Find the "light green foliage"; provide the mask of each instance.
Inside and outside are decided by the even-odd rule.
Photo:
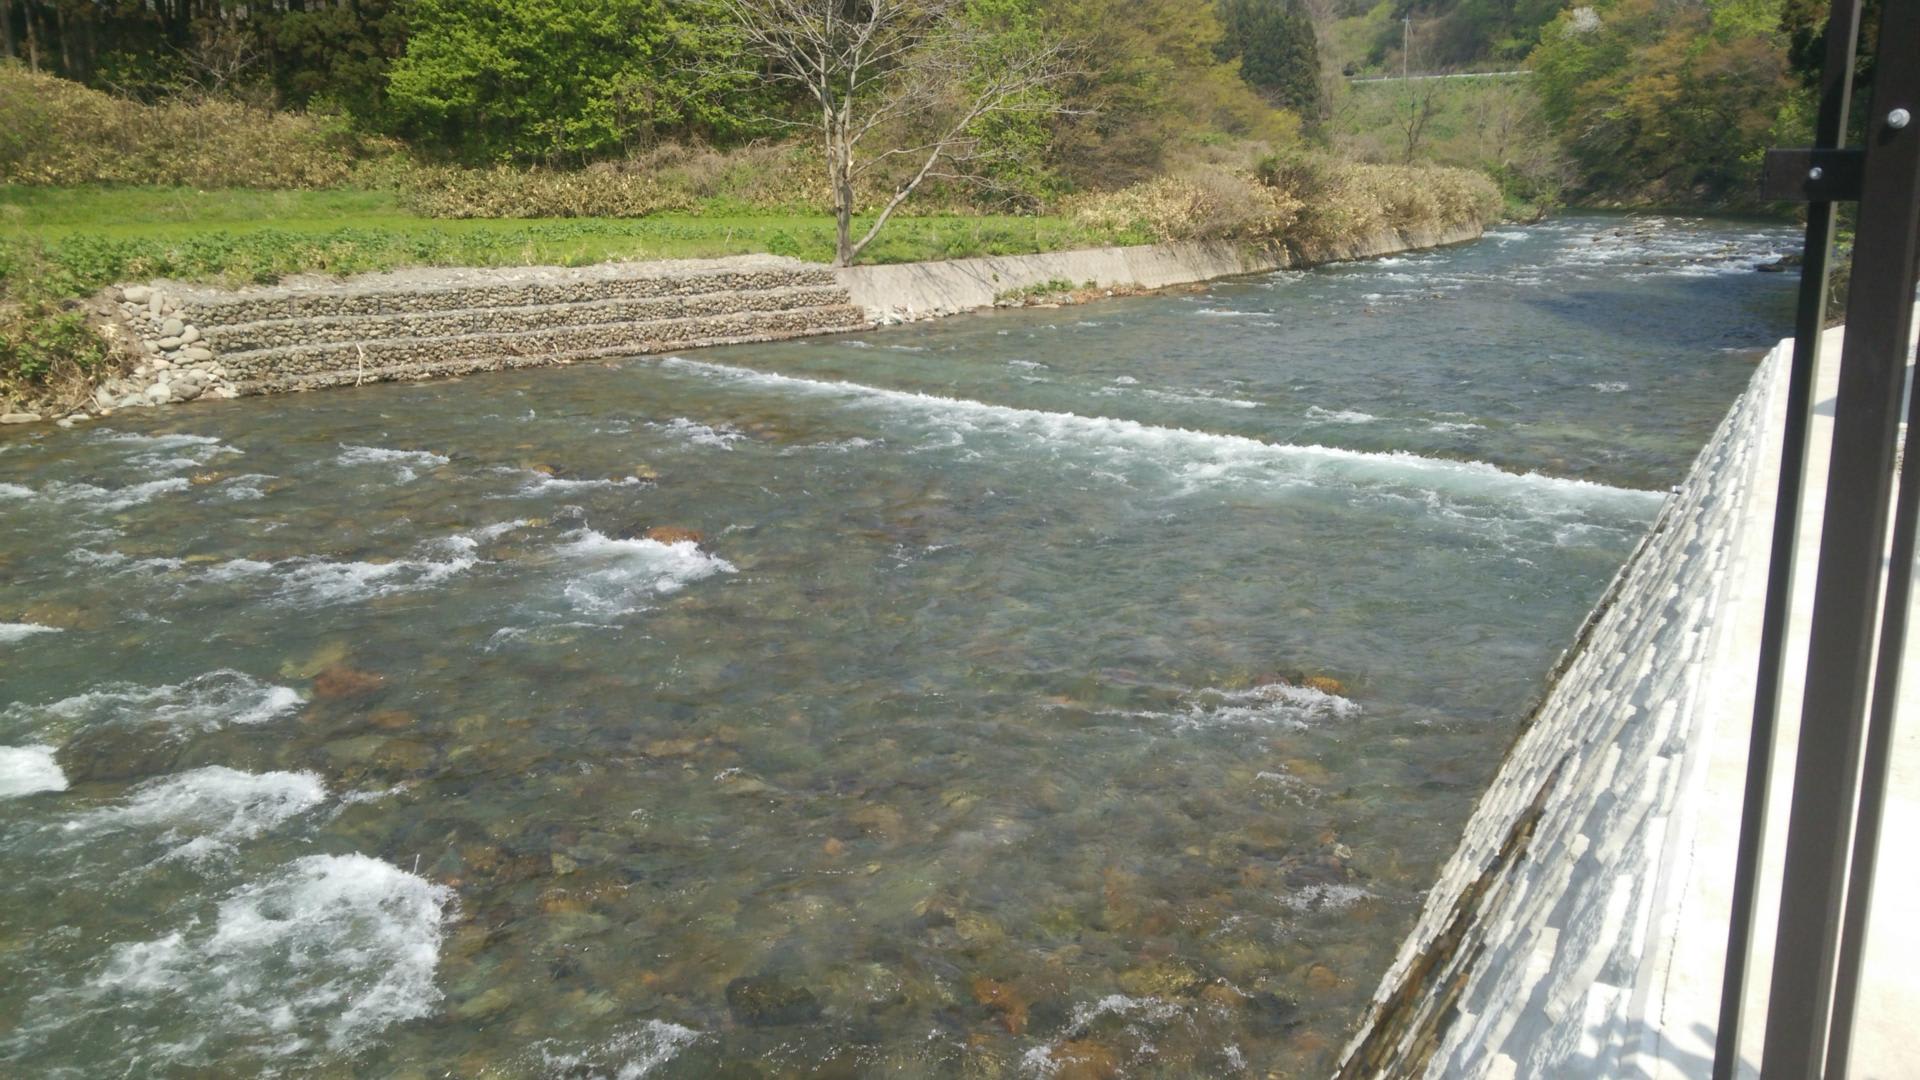
[[[108,351],[104,340],[92,329],[64,274],[47,265],[37,244],[0,241],[0,404],[20,402],[54,382],[68,382],[83,378],[106,358]]]
[[[729,48],[718,11],[706,0],[414,0],[413,29],[405,55],[392,65],[388,85],[389,106],[406,130],[466,160],[509,159],[578,162],[651,143],[661,129],[735,132],[742,125],[733,108],[752,100],[704,60]]]
[[[1532,59],[1547,114],[1585,175],[1588,188],[1602,197],[1671,204],[1745,205],[1755,203],[1760,152],[1803,114],[1790,106],[1794,91],[1777,23],[1750,0],[1736,0],[1712,11],[1645,0],[1617,0],[1600,6],[1568,12],[1549,27]]]
[[[1365,7],[1365,0],[1359,0],[1359,10],[1349,11],[1331,20],[1319,45],[1334,67],[1352,75],[1370,70],[1382,60],[1385,51],[1379,44],[1387,39],[1389,27],[1398,29],[1399,21],[1395,14],[1395,0],[1382,0]]]
[[[986,190],[1010,204],[1030,208],[1062,192],[1064,182],[1051,158],[1051,115],[1063,103],[1058,85],[1029,89],[1022,97],[1008,102],[1009,107],[980,119],[968,133],[979,140],[972,167]],[[974,80],[968,89],[974,89],[1010,58],[1037,54],[1055,35],[1041,22],[1037,0],[968,0],[961,17],[966,28],[986,34],[987,46],[978,54]]]

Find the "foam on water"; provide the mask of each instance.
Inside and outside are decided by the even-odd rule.
[[[847,453],[855,450],[866,449],[883,444],[879,441],[856,436],[837,440],[787,447],[780,452],[780,456],[790,456],[798,452],[814,450]]]
[[[1115,993],[1091,1002],[1084,1002],[1074,1007],[1069,1025],[1070,1030],[1084,1029],[1104,1017],[1115,1016],[1159,1022],[1174,1019],[1184,1015],[1183,1007],[1175,1003],[1155,996],[1137,997]]]
[[[335,459],[337,464],[344,466],[389,465],[394,467],[397,482],[406,482],[417,478],[416,468],[429,468],[448,464],[450,458],[430,451],[399,449],[349,444],[342,443],[342,451]]]
[[[1113,380],[1112,384],[1098,391],[1105,396],[1133,392],[1155,400],[1180,404],[1218,406],[1240,409],[1252,409],[1261,407],[1259,401],[1219,396],[1204,389],[1189,393],[1140,386],[1137,380],[1127,376],[1122,376]]]
[[[640,485],[646,482],[639,478],[631,476],[612,478],[580,479],[550,476],[534,472],[516,493],[523,496],[537,496],[586,490]]]
[[[119,552],[108,551],[102,552],[84,548],[77,548],[70,553],[69,559],[84,566],[119,574],[135,573],[152,575],[182,570],[186,564],[183,559],[162,557],[136,559]]]
[[[8,729],[63,734],[87,726],[106,724],[158,725],[182,734],[217,730],[226,726],[262,724],[294,711],[305,700],[295,690],[263,682],[238,671],[223,669],[200,675],[179,684],[150,687],[120,682],[41,706],[17,702],[0,711],[0,724]]]
[[[595,616],[609,616],[644,610],[649,600],[679,591],[691,583],[719,574],[733,574],[738,568],[725,560],[702,551],[691,539],[669,544],[649,539],[614,539],[589,528],[576,533],[571,541],[556,549],[558,556],[583,569],[564,586],[564,593],[574,611]]]
[[[94,811],[66,823],[63,828],[70,834],[89,836],[103,832],[160,829],[160,842],[174,846],[168,857],[198,859],[227,850],[236,842],[255,838],[326,800],[327,791],[319,776],[309,772],[249,773],[221,766],[209,766],[144,783],[133,789],[121,805]]]
[[[53,756],[55,747],[40,745],[30,745],[21,747],[0,747],[0,799],[8,799],[46,791],[65,791],[69,785],[67,779]]]
[[[703,424],[681,417],[662,423],[649,423],[649,427],[663,432],[692,445],[731,450],[732,444],[747,437],[730,426],[723,424],[716,427]]]
[[[299,607],[358,602],[374,597],[431,588],[478,565],[479,540],[469,535],[456,535],[420,544],[410,557],[385,561],[333,561],[310,555],[274,562],[238,559],[216,564],[205,571],[208,581],[228,582],[269,576],[276,584],[275,601]]]
[[[1366,889],[1356,885],[1332,883],[1322,883],[1307,886],[1285,898],[1284,903],[1295,911],[1303,913],[1344,909],[1373,894]]]
[[[136,559],[118,552],[75,549],[69,557],[81,565],[118,574],[137,574],[163,580],[173,576],[183,583],[234,584],[267,580],[274,588],[274,602],[304,607],[340,604],[434,587],[478,565],[480,544],[526,523],[516,520],[418,543],[406,557],[382,560],[340,561],[305,555],[276,561],[240,558],[197,566],[179,558],[155,557]]]
[[[126,509],[148,502],[160,494],[185,490],[189,485],[188,478],[173,477],[117,488],[108,488],[86,483],[68,483],[56,481],[47,485],[40,494],[55,501],[76,506],[86,511],[101,511],[108,512]]]
[[[270,474],[245,474],[228,478],[222,482],[219,490],[222,496],[233,501],[250,501],[265,498],[265,493],[259,485],[278,478]]]
[[[136,451],[127,458],[127,464],[148,470],[165,471],[202,466],[218,456],[244,453],[214,437],[186,434],[141,435],[133,433],[102,432],[101,439],[105,443],[132,446]]]
[[[1348,720],[1360,714],[1360,707],[1348,698],[1309,687],[1276,683],[1244,690],[1205,689],[1189,695],[1182,710],[1172,717],[1175,727],[1190,729],[1247,726],[1283,726],[1299,728],[1329,720]]]
[[[1483,462],[1431,458],[1404,452],[1375,453],[1309,444],[1275,444],[1248,437],[1150,425],[1130,420],[1017,408],[841,381],[812,380],[669,356],[658,363],[664,368],[700,377],[778,391],[831,397],[913,418],[945,435],[947,445],[961,445],[969,434],[988,433],[1019,436],[1061,451],[1095,452],[1112,464],[1135,459],[1162,466],[1193,487],[1280,481],[1408,488],[1470,498],[1516,500],[1529,512],[1590,509],[1636,518],[1651,517],[1665,493],[1619,488],[1583,480],[1508,472]]]
[[[1347,409],[1331,410],[1316,406],[1309,406],[1305,414],[1309,419],[1327,422],[1350,424],[1362,424],[1371,423],[1379,419],[1375,415],[1360,411]]]
[[[33,489],[22,485],[11,483],[0,483],[0,499],[23,499],[32,497],[36,494]]]
[[[1095,1025],[1117,1025],[1124,1028],[1141,1053],[1152,1056],[1154,1048],[1145,1028],[1183,1019],[1191,1022],[1187,1009],[1180,1004],[1155,996],[1136,997],[1117,993],[1074,1006],[1062,1040],[1086,1039]],[[1032,1047],[1020,1059],[1021,1068],[1030,1076],[1049,1077],[1060,1075],[1064,1064],[1056,1054],[1060,1043],[1056,1041]]]
[[[702,1037],[699,1032],[683,1026],[658,1020],[648,1020],[641,1026],[617,1033],[604,1041],[584,1049],[568,1049],[553,1040],[541,1044],[538,1050],[542,1072],[546,1076],[571,1080],[641,1080]]]
[[[221,901],[211,927],[193,925],[154,940],[116,945],[101,968],[62,1010],[135,1012],[122,1030],[142,1056],[175,1066],[219,1062],[230,1064],[234,1056],[281,1058],[309,1054],[319,1046],[351,1055],[392,1024],[427,1016],[442,996],[434,982],[443,927],[454,899],[451,890],[366,855],[315,855],[296,860],[265,880],[243,886]],[[195,1035],[186,1043],[166,1041],[161,1025],[137,1022],[137,1014],[148,1010],[190,1016]]]
[[[30,623],[0,623],[0,644],[13,643],[35,635],[62,632],[59,628]]]

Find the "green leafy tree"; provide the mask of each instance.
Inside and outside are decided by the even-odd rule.
[[[1212,3],[1189,0],[1048,0],[1041,9],[1045,25],[1075,46],[1077,72],[1063,86],[1063,98],[1072,108],[1055,123],[1053,152],[1068,178],[1083,186],[1116,187],[1147,179],[1191,157],[1196,145],[1220,137],[1262,140],[1279,146],[1297,139],[1299,116],[1271,105],[1241,79],[1234,65],[1218,58],[1225,30]]]
[[[271,77],[282,103],[302,107],[321,104],[335,106],[371,127],[383,122],[388,67],[405,51],[408,31],[407,6],[400,0],[360,0],[351,4],[327,4],[294,8],[262,19],[271,49]]]
[[[407,52],[391,67],[387,90],[391,109],[407,133],[471,159],[526,159],[577,163],[647,145],[661,132],[730,135],[744,126],[752,98],[734,78],[715,74],[720,68],[699,62],[732,49],[721,12],[705,0],[415,0]]]
[[[1218,8],[1225,34],[1215,53],[1223,60],[1239,59],[1241,78],[1277,104],[1315,121],[1325,118],[1326,108],[1322,87],[1318,46],[1313,21],[1300,0],[1222,0]]]
[[[1641,201],[1700,204],[1752,204],[1762,151],[1779,137],[1783,123],[1794,114],[1784,45],[1773,32],[1756,32],[1754,19],[1730,18],[1717,24],[1713,11],[1650,0],[1618,0],[1603,7],[1571,9],[1550,25],[1531,59],[1545,111],[1595,194]]]

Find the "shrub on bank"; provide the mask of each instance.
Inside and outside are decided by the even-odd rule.
[[[352,180],[365,161],[397,153],[397,144],[362,137],[308,114],[263,111],[229,101],[173,99],[155,106],[115,97],[54,76],[30,72],[16,61],[0,61],[0,182],[41,185],[108,184],[154,184],[202,187],[305,188],[340,186]]]
[[[1287,192],[1263,183],[1245,171],[1211,166],[1174,176],[1159,177],[1118,191],[1071,196],[1064,206],[1075,219],[1090,227],[1113,232],[1142,231],[1160,241],[1192,239],[1266,239],[1285,233],[1301,211],[1301,204]]]
[[[1297,153],[1265,158],[1251,169],[1211,165],[1176,176],[1158,178],[1115,192],[1090,194],[1068,200],[1068,211],[1083,224],[1111,230],[1138,229],[1161,240],[1218,239],[1277,242],[1302,251],[1323,250],[1392,229],[1445,228],[1496,220],[1502,207],[1499,191],[1485,175],[1466,170],[1434,166],[1389,166],[1352,163],[1317,154]]]
[[[14,405],[74,386],[85,386],[88,376],[109,358],[107,342],[94,329],[80,300],[61,292],[68,283],[63,275],[51,272],[36,245],[13,242],[0,245],[0,405]]]

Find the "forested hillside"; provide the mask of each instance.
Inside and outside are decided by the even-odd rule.
[[[395,137],[439,160],[471,165],[510,162],[571,166],[623,159],[667,142],[728,146],[785,135],[783,123],[804,102],[759,78],[725,3],[712,0],[275,0],[265,5],[214,0],[100,3],[65,0],[0,0],[8,33],[3,49],[29,66],[143,102],[216,94],[260,108],[334,115],[357,132]],[[1293,76],[1263,58],[1295,46],[1268,44],[1250,23],[1232,44],[1212,6],[1176,0],[969,0],[963,18],[998,36],[1055,38],[1073,46],[1072,75],[1051,90],[1064,106],[1043,131],[1006,131],[1006,139],[1043,139],[1050,148],[1045,167],[1073,178],[1135,179],[1151,174],[1180,146],[1221,136],[1286,140],[1298,130],[1297,115],[1271,107],[1295,98],[1284,86]],[[1258,59],[1248,69],[1277,89],[1270,100],[1239,77],[1239,57],[1248,48]],[[1298,62],[1314,71],[1310,30]],[[1270,31],[1282,37],[1301,29],[1282,25]]]
[[[980,33],[1008,43],[1058,42],[1068,70],[1043,88],[1047,107],[979,127],[995,163],[971,185],[1006,205],[1034,205],[1071,191],[1125,186],[1221,153],[1227,144],[1332,145],[1348,158],[1405,164],[1427,160],[1490,172],[1516,204],[1551,204],[1565,186],[1580,201],[1750,207],[1760,150],[1804,138],[1810,105],[1802,77],[1816,59],[1820,6],[1795,0],[1310,0],[937,0]],[[537,165],[566,169],[633,161],[675,146],[730,148],[793,138],[791,121],[813,105],[790,85],[756,77],[767,69],[740,35],[731,0],[198,0],[0,0],[0,51],[35,69],[145,104],[214,98],[258,110],[307,112],[341,132],[399,140],[417,160],[460,166]],[[1445,88],[1348,82],[1377,74],[1526,70],[1525,87],[1497,80]]]
[[[1333,7],[1324,23],[1338,63],[1349,73],[1519,70],[1556,145],[1566,158],[1572,198],[1589,203],[1751,209],[1760,207],[1756,189],[1761,155],[1767,146],[1800,144],[1809,139],[1812,98],[1808,85],[1819,60],[1817,41],[1826,5],[1799,0],[1611,0],[1570,4],[1551,0],[1360,0],[1325,0]],[[1434,111],[1418,87],[1401,94],[1398,104],[1403,117]],[[1510,110],[1498,79],[1470,84],[1492,95],[1491,108]],[[1455,97],[1472,94],[1465,83],[1453,91]]]

